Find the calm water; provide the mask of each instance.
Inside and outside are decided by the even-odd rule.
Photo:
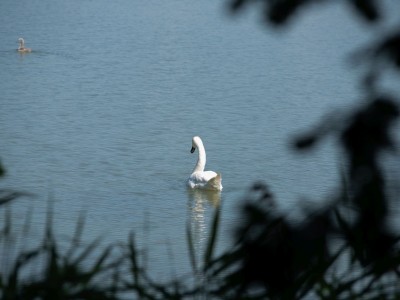
[[[254,181],[262,180],[270,186],[281,208],[294,215],[304,199],[316,202],[330,194],[336,186],[338,154],[333,141],[328,141],[310,155],[299,155],[288,148],[290,138],[317,123],[329,109],[346,108],[357,100],[361,93],[356,87],[358,76],[345,62],[345,55],[367,41],[362,28],[343,8],[334,6],[296,19],[294,26],[282,32],[272,31],[259,24],[259,16],[249,11],[234,18],[226,14],[224,2],[212,1],[144,1],[122,0],[116,1],[2,0],[0,4],[0,85],[1,94],[0,135],[0,157],[9,174],[1,182],[1,187],[31,192],[37,196],[21,198],[11,206],[15,228],[25,219],[28,212],[33,210],[30,232],[37,239],[42,235],[49,198],[54,201],[56,232],[65,237],[73,235],[78,216],[83,211],[87,214],[84,235],[86,242],[103,235],[105,242],[125,241],[130,231],[134,231],[142,247],[148,248],[149,266],[156,276],[163,278],[189,270],[186,237],[187,223],[195,233],[197,251],[202,251],[208,232],[210,217],[218,200],[223,213],[219,249],[229,246],[232,226],[239,223],[237,207]],[[192,135],[202,136],[207,152],[207,168],[222,172],[224,189],[220,199],[209,199],[203,194],[189,194],[184,186],[197,158],[189,153]],[[25,37],[26,46],[33,49],[32,53],[21,55],[15,51],[19,36]]]

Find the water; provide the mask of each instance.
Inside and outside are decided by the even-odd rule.
[[[36,197],[23,197],[11,206],[15,223],[25,219],[28,212],[33,210],[30,233],[37,239],[42,235],[49,200],[54,201],[54,222],[59,236],[66,237],[73,235],[79,214],[83,211],[86,217],[84,239],[88,242],[101,235],[105,242],[126,241],[129,232],[134,231],[141,246],[147,249],[149,267],[156,277],[165,278],[190,271],[186,237],[187,225],[195,231],[197,251],[203,251],[209,228],[209,221],[216,205],[204,196],[187,193],[185,182],[196,162],[196,156],[190,154],[192,136],[201,135],[207,151],[207,169],[222,172],[224,189],[219,200],[222,220],[218,249],[222,250],[229,246],[233,226],[241,222],[236,210],[253,182],[262,180],[270,186],[282,210],[295,214],[304,199],[317,203],[333,192],[338,180],[338,154],[333,141],[329,140],[310,155],[299,155],[288,147],[291,137],[315,125],[330,109],[347,108],[357,101],[361,94],[357,87],[358,74],[345,63],[345,55],[368,40],[363,27],[352,18],[343,7],[334,6],[299,17],[285,32],[275,32],[258,23],[258,12],[247,12],[234,18],[226,14],[226,7],[216,1],[121,1],[2,0],[0,4],[0,88],[1,92],[0,137],[0,155],[8,173],[1,183],[1,187],[34,193]],[[33,52],[25,55],[16,53],[17,39],[22,36]]]

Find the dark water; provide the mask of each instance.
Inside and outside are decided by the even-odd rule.
[[[281,208],[294,216],[302,201],[317,202],[331,194],[338,182],[340,159],[334,140],[329,140],[310,155],[300,155],[292,151],[288,145],[293,135],[314,126],[329,111],[347,109],[363,94],[356,86],[360,70],[351,68],[345,61],[346,55],[368,40],[363,28],[342,6],[331,6],[297,18],[293,25],[282,31],[272,31],[259,23],[259,16],[249,11],[234,18],[226,14],[224,3],[215,1],[123,1],[2,0],[0,4],[0,85],[1,94],[0,135],[0,157],[9,174],[1,182],[1,186],[34,193],[35,197],[24,197],[11,206],[16,232],[28,213],[32,210],[31,233],[35,240],[42,235],[49,200],[54,201],[54,219],[57,231],[62,237],[72,236],[79,215],[83,210],[86,215],[84,238],[88,241],[103,235],[105,242],[125,241],[129,232],[135,231],[141,246],[148,249],[149,267],[160,277],[189,270],[186,237],[187,223],[195,231],[197,250],[204,249],[204,241],[207,237],[210,217],[218,200],[223,213],[219,249],[224,249],[229,244],[232,227],[240,221],[235,210],[254,181],[263,180],[270,186]],[[185,182],[195,164],[196,157],[190,154],[191,139],[195,135],[202,136],[207,152],[207,169],[222,172],[224,189],[220,199],[210,199],[206,196],[187,192]],[[32,53],[21,55],[15,51],[19,36],[25,37],[26,46],[33,49]]]

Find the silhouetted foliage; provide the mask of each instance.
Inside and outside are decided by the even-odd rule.
[[[388,61],[392,63],[398,68],[400,68],[400,32],[398,32],[392,35],[391,35],[382,42],[378,44],[378,45],[375,52],[378,57],[380,56],[384,56]]]
[[[235,12],[243,8],[245,5],[257,3],[263,5],[265,20],[276,25],[283,25],[296,13],[302,8],[312,4],[324,4],[331,1],[327,0],[257,0],[232,0],[230,3],[231,10]],[[377,3],[379,1],[369,0],[347,0],[365,20],[372,22],[376,21],[381,17],[380,7]]]
[[[236,270],[225,277],[224,285],[215,292],[223,298],[238,299],[250,297],[253,286],[262,288],[258,296],[262,298],[266,296],[282,298],[294,299],[299,291],[304,288],[317,278],[313,278],[311,273],[317,269],[322,272],[331,265],[327,242],[328,234],[332,227],[330,219],[326,212],[318,212],[299,226],[292,225],[286,218],[275,211],[273,199],[266,186],[261,186],[262,193],[259,198],[248,202],[243,206],[243,211],[245,223],[238,227],[236,249],[230,253],[215,260],[210,268],[221,271],[221,264],[225,268],[236,264]],[[260,186],[255,186],[253,190],[259,190]]]
[[[379,286],[384,288],[378,295],[384,299],[400,297],[400,286],[396,286],[400,268],[399,235],[395,235],[387,229],[388,203],[379,158],[380,151],[394,146],[389,133],[394,121],[398,118],[399,112],[394,100],[382,96],[372,101],[355,113],[341,131],[321,131],[337,133],[348,157],[346,181],[335,201],[322,211],[308,211],[306,220],[295,225],[285,217],[274,210],[273,199],[266,186],[255,185],[254,190],[262,193],[244,205],[243,210],[244,224],[240,225],[237,232],[237,241],[235,250],[216,259],[211,267],[211,276],[228,270],[221,288],[215,291],[221,298],[238,299],[262,299],[266,297],[281,299],[297,299],[306,298],[312,295],[328,299],[345,298],[350,291],[354,299],[375,298]],[[300,138],[296,144],[302,150],[315,144],[323,136],[317,129],[317,133]],[[346,269],[348,279],[339,279],[333,270],[339,266]],[[348,206],[352,207],[350,217],[344,217],[342,211]],[[333,242],[341,246],[336,249],[332,246]],[[347,255],[351,257],[347,262],[342,258]]]
[[[400,296],[400,287],[396,286],[399,274],[400,254],[398,246],[399,236],[388,230],[388,199],[386,193],[385,178],[380,164],[381,152],[395,148],[390,132],[391,126],[399,115],[398,100],[389,96],[381,96],[375,85],[383,71],[388,64],[400,68],[400,32],[397,31],[374,43],[374,45],[363,51],[368,56],[363,56],[365,63],[369,60],[372,67],[362,80],[367,88],[366,104],[348,119],[331,116],[302,137],[294,141],[295,148],[302,151],[312,148],[327,135],[336,135],[347,155],[346,170],[340,191],[331,205],[323,211],[308,213],[308,218],[299,224],[293,225],[286,217],[273,212],[271,208],[272,198],[266,201],[265,196],[260,196],[258,201],[247,203],[242,210],[246,223],[240,226],[237,236],[237,249],[214,261],[214,267],[219,273],[223,269],[230,270],[233,263],[237,268],[226,277],[222,292],[229,292],[230,298],[260,299],[264,297],[293,299],[306,297],[312,294],[317,297],[333,299],[350,297],[358,299],[371,298],[393,299]],[[244,6],[256,3],[263,5],[265,20],[276,25],[283,25],[302,8],[312,3],[327,3],[322,0],[263,0],[259,1],[243,0],[230,1],[232,11],[240,11]],[[349,0],[356,12],[369,22],[373,23],[382,18],[381,5],[378,1]],[[332,271],[332,267],[340,260],[342,268],[345,264],[340,257],[351,254],[346,267],[349,272],[341,278]],[[335,250],[330,246],[333,239],[343,246]],[[258,293],[253,292],[250,286],[257,286]]]

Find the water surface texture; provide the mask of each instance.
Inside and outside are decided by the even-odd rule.
[[[0,4],[0,156],[8,174],[1,182],[1,187],[34,193],[35,197],[23,197],[10,206],[16,228],[31,211],[30,232],[38,241],[43,232],[49,200],[54,203],[54,221],[57,233],[66,238],[73,234],[80,213],[85,212],[84,240],[88,242],[99,236],[107,243],[126,240],[129,232],[134,231],[141,246],[147,249],[149,268],[161,279],[190,270],[186,238],[187,225],[193,230],[197,251],[203,251],[213,210],[220,205],[222,221],[218,247],[222,250],[229,246],[233,226],[241,221],[237,214],[237,208],[254,181],[263,181],[269,185],[281,209],[294,214],[305,199],[316,202],[327,199],[337,185],[339,156],[333,141],[328,140],[309,155],[296,154],[289,146],[292,137],[319,122],[332,109],[343,109],[358,101],[361,93],[357,88],[358,75],[345,62],[346,55],[367,40],[362,27],[344,7],[332,6],[297,17],[287,29],[275,31],[260,24],[259,15],[249,11],[235,17],[228,15],[223,1],[144,1],[122,0],[114,1],[2,0]],[[207,153],[207,169],[221,172],[224,186],[220,199],[186,191],[185,182],[196,162],[197,154],[189,154],[193,135],[202,136]],[[26,46],[34,50],[23,56],[16,52],[18,37],[24,37]]]

